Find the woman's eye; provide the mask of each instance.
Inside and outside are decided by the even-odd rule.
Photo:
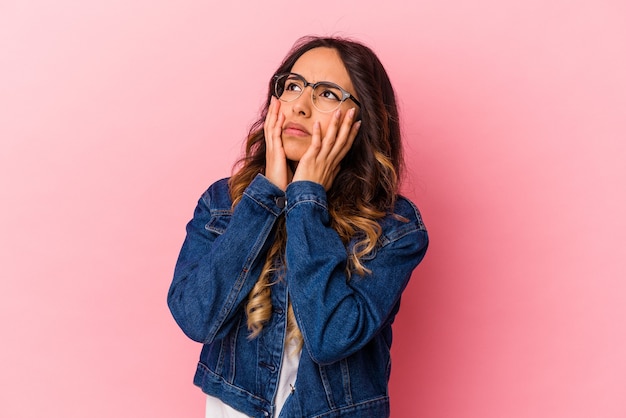
[[[301,91],[302,89],[302,88],[298,83],[294,82],[287,82],[285,86],[285,91]]]
[[[332,90],[330,89],[323,89],[318,96],[329,100],[340,101],[340,96]]]

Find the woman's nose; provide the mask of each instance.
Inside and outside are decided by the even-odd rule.
[[[293,102],[293,106],[292,108],[293,112],[300,114],[304,116],[309,116],[311,113],[311,106],[313,105],[312,100],[312,96],[306,87],[305,88],[301,95]]]

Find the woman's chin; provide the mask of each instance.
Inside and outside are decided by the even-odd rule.
[[[285,154],[286,158],[291,161],[298,162],[302,157],[306,151],[308,143],[306,147],[304,144],[293,144],[287,143],[283,140],[283,147]]]

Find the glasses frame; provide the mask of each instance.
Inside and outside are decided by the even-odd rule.
[[[360,102],[350,93],[338,85],[328,81],[321,81],[314,83],[308,82],[301,74],[290,72],[288,73],[284,73],[278,74],[273,77],[274,81],[274,95],[280,100],[284,102],[293,102],[302,96],[304,89],[308,86],[312,87],[311,94],[311,100],[314,107],[320,112],[327,113],[334,111],[340,107],[342,103],[349,99],[353,101],[360,108],[362,107]],[[322,110],[318,108],[316,104],[314,92],[317,87],[323,84],[328,85],[338,89],[342,93],[342,97],[336,108],[329,110]],[[285,100],[280,97],[278,93],[278,81],[283,77],[287,77],[294,76],[302,81],[304,85],[304,87],[298,96],[291,100]]]

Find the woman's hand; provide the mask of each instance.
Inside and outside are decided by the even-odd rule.
[[[272,96],[264,126],[265,139],[266,145],[266,162],[265,175],[271,182],[284,191],[291,179],[291,171],[287,164],[287,161],[283,147],[282,140],[282,129],[285,119],[284,115],[280,111],[280,101]]]
[[[351,147],[361,124],[360,120],[354,124],[355,109],[351,108],[341,122],[341,109],[337,110],[328,127],[325,137],[321,139],[321,129],[319,121],[314,124],[311,144],[300,160],[293,177],[293,181],[304,180],[312,181],[320,184],[328,191],[340,169],[340,163]]]

